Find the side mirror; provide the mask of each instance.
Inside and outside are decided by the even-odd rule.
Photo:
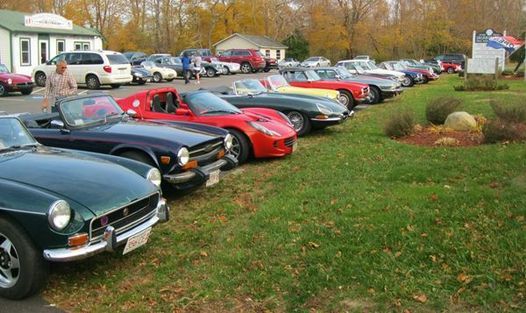
[[[335,77],[337,80],[341,80],[341,76],[339,75],[335,75]]]
[[[136,111],[132,109],[128,109],[126,112],[127,115],[131,117],[135,117],[137,114],[137,112]]]
[[[53,119],[50,124],[52,128],[64,128],[64,126],[65,126],[63,121],[61,120],[57,120]]]

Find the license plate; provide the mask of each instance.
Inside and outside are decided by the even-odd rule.
[[[123,251],[123,255],[138,248],[139,247],[147,243],[151,231],[151,227],[129,238]]]
[[[294,142],[292,148],[292,150],[293,152],[297,150],[297,146],[298,146],[297,142]]]
[[[206,187],[208,187],[218,183],[219,182],[219,178],[220,170],[215,170],[217,171],[210,172],[209,177],[209,178],[206,183]]]

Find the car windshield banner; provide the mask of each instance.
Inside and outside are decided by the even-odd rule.
[[[487,46],[490,47],[497,49],[504,49],[510,53],[514,52],[524,44],[524,42],[518,39],[511,36],[493,36],[488,39]]]

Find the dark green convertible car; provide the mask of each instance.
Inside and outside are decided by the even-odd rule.
[[[259,107],[274,109],[283,113],[288,117],[299,136],[305,135],[313,129],[319,129],[344,122],[349,117],[354,115],[354,111],[349,111],[346,107],[337,102],[327,98],[314,96],[297,94],[277,93],[270,92],[256,79],[236,80],[231,87],[224,86],[209,90],[235,106],[240,108]]]
[[[136,161],[114,156],[47,147],[40,144],[33,138],[19,119],[13,116],[0,116],[0,296],[12,299],[21,299],[38,291],[44,284],[48,270],[48,261],[63,262],[83,259],[98,253],[115,250],[118,246],[124,246],[123,253],[127,253],[146,243],[153,226],[168,219],[168,208],[160,191],[161,175],[158,169]]]

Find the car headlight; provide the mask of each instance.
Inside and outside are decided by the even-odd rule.
[[[147,180],[148,180],[158,187],[160,187],[161,183],[161,175],[160,171],[156,168],[153,168],[149,170],[146,176]]]
[[[249,122],[247,123],[260,132],[265,134],[269,136],[281,136],[280,134],[274,131],[269,129],[262,125],[256,122]]]
[[[316,105],[318,109],[321,113],[326,115],[330,115],[332,112],[328,107],[322,104],[316,103]]]
[[[229,151],[232,149],[233,145],[233,136],[231,134],[227,134],[224,139],[224,145],[226,150]]]
[[[188,163],[189,159],[189,152],[187,148],[184,147],[180,149],[177,154],[178,164],[182,166],[186,165]]]
[[[63,230],[69,223],[71,218],[71,210],[69,204],[64,200],[57,200],[50,205],[48,212],[48,221],[51,227],[56,230],[59,231]]]
[[[7,81],[7,82],[10,86],[12,84],[12,80],[10,77]]]

